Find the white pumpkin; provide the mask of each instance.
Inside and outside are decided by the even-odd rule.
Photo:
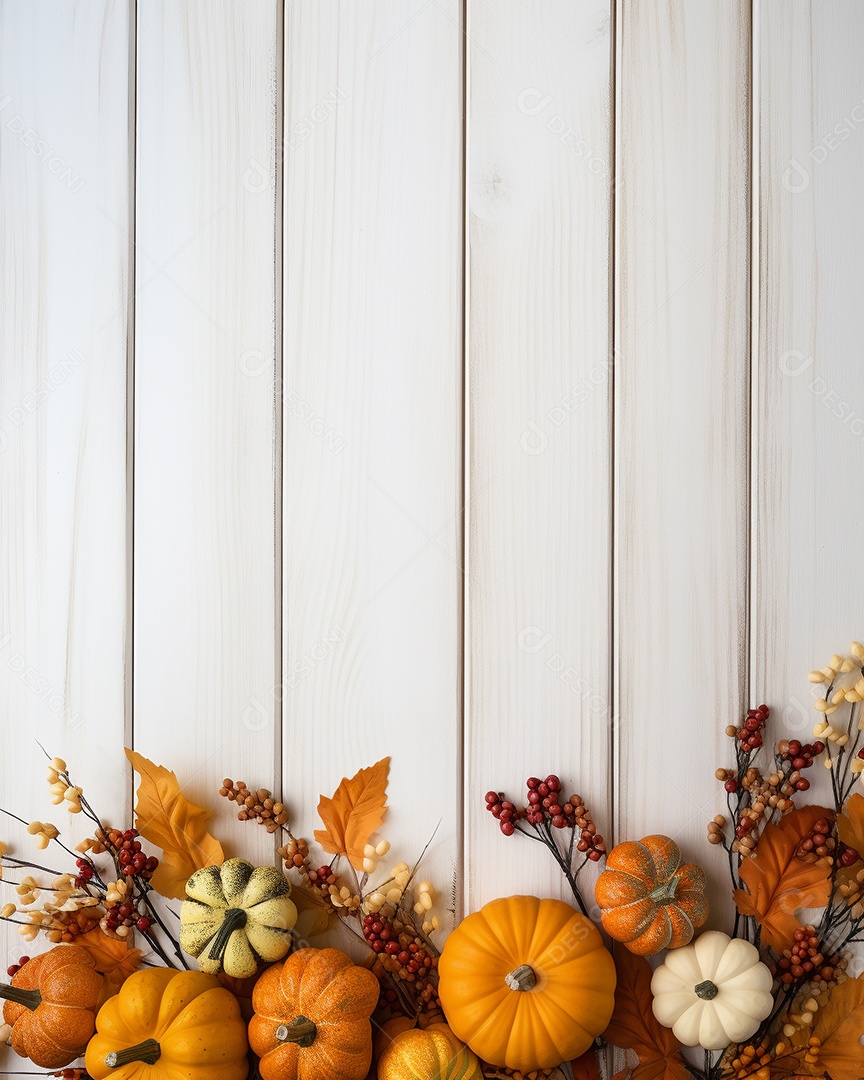
[[[661,1024],[672,1029],[675,1036],[682,1045],[714,1050],[743,1042],[753,1036],[774,1006],[772,993],[773,977],[769,968],[760,961],[758,950],[750,943],[716,931],[707,931],[691,944],[669,952],[663,965],[654,972],[651,985],[654,1015]]]

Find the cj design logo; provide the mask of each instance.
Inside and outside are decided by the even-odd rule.
[[[265,730],[271,726],[272,720],[271,714],[263,703],[257,698],[253,696],[241,714],[241,722],[243,727],[250,732],[257,733]]]
[[[242,183],[245,190],[252,194],[261,194],[274,186],[275,179],[270,169],[260,163],[257,159],[252,158],[243,174]]]
[[[547,433],[534,421],[530,420],[526,425],[520,438],[520,446],[525,453],[531,455],[537,455],[541,454],[546,450],[549,441]]]
[[[782,373],[786,376],[796,378],[800,376],[815,363],[813,356],[807,356],[802,352],[798,350],[788,350],[781,355],[779,362],[779,366]]]
[[[803,192],[809,185],[810,181],[810,174],[796,159],[790,159],[788,164],[782,175],[782,184],[785,189],[791,193],[795,194]]]

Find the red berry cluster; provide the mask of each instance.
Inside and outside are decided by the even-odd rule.
[[[819,940],[812,925],[795,930],[792,950],[787,950],[777,963],[777,976],[786,985],[806,979],[811,982],[830,981],[834,975],[834,962],[827,962],[820,950]]]
[[[7,969],[7,975],[11,978],[17,974],[25,964],[29,962],[31,958],[28,956],[22,956],[19,960],[17,964],[10,965]]]
[[[796,856],[800,859],[812,862],[819,858],[824,858],[833,855],[836,845],[833,835],[832,823],[821,817],[801,840],[796,850]]]
[[[803,744],[798,740],[791,740],[787,743],[784,741],[778,745],[778,755],[780,760],[790,762],[794,771],[802,771],[813,766],[815,758],[822,754],[825,749],[825,744],[820,741],[810,744]]]
[[[515,823],[523,819],[526,815],[525,811],[519,809],[511,802],[507,800],[503,792],[488,791],[485,796],[486,809],[499,821],[499,827],[505,836],[511,836],[515,830]]]
[[[142,846],[138,838],[139,834],[136,829],[128,829],[123,832],[116,830],[109,830],[108,838],[116,853],[117,860],[124,875],[137,877],[148,881],[159,866],[159,860],[154,856],[149,856],[142,850]]]
[[[136,928],[144,934],[151,929],[152,921],[148,916],[139,913],[134,903],[128,900],[124,900],[120,903],[109,906],[102,924],[106,930],[116,931],[121,926]]]
[[[488,791],[485,796],[486,809],[499,821],[499,826],[504,836],[511,836],[516,830],[516,823],[522,819],[532,825],[540,825],[545,822],[557,829],[580,829],[580,838],[576,846],[591,861],[598,861],[606,851],[603,837],[597,834],[595,825],[580,796],[574,794],[565,799],[562,795],[562,785],[558,776],[551,774],[544,780],[532,776],[527,781],[527,805],[522,809],[507,800],[503,792]]]
[[[742,754],[749,754],[760,748],[763,743],[763,732],[771,712],[766,704],[762,704],[757,708],[748,710],[743,725],[737,732],[736,736],[739,742],[739,749]]]
[[[838,859],[839,865],[845,869],[852,867],[861,859],[861,855],[856,849],[841,841],[838,848]]]
[[[416,940],[411,940],[411,935],[407,933],[399,934],[391,921],[377,914],[370,914],[365,917],[363,924],[364,936],[374,952],[394,957],[398,963],[408,973],[407,981],[411,981],[436,966],[436,958],[432,955]]]

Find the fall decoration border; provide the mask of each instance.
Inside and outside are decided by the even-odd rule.
[[[541,958],[520,957],[519,935],[501,952],[515,967],[503,977],[489,942],[466,950],[468,919],[439,967],[445,914],[432,883],[421,879],[419,862],[397,861],[380,832],[386,820],[389,757],[342,780],[331,797],[321,796],[313,845],[292,830],[290,805],[268,790],[225,777],[218,794],[236,806],[236,818],[272,834],[279,871],[227,859],[222,845],[210,832],[212,813],[187,799],[174,773],[129,749],[126,756],[139,778],[134,826],[111,825],[98,814],[64,760],[46,754],[51,802],[88,821],[89,837],[69,848],[56,825],[3,812],[24,824],[38,851],[59,853],[27,857],[0,843],[2,887],[13,891],[0,914],[27,942],[44,941],[49,950],[11,962],[0,1038],[55,1076],[83,1080],[91,1075],[76,1061],[90,1013],[83,1011],[78,1044],[67,1049],[31,1035],[41,1003],[73,992],[65,983],[40,989],[39,972],[70,967],[47,958],[70,945],[102,982],[97,1009],[114,999],[133,974],[153,967],[185,972],[200,965],[181,945],[181,901],[185,937],[220,994],[211,1000],[236,1003],[247,1020],[255,1011],[254,989],[264,969],[276,989],[285,956],[301,953],[304,970],[352,970],[349,958],[316,951],[342,933],[342,943],[375,978],[378,995],[368,1039],[353,1067],[376,1051],[370,1077],[396,1078],[428,1054],[440,1073],[526,1080],[555,1076],[583,1080],[767,1080],[774,1077],[863,1080],[864,977],[850,974],[853,945],[864,942],[864,795],[855,788],[864,778],[864,644],[855,642],[808,677],[819,692],[813,742],[785,738],[769,743],[770,709],[762,704],[725,729],[734,747],[732,764],[716,769],[722,807],[708,824],[708,843],[724,850],[732,889],[727,912],[713,896],[714,922],[729,933],[699,932],[709,917],[705,874],[670,838],[654,835],[609,845],[585,804],[557,775],[527,778],[524,800],[490,789],[484,803],[505,837],[526,838],[546,846],[578,911],[571,922],[601,939],[587,917],[597,910],[616,973],[602,987],[615,1005],[583,1039],[559,1035],[581,1057],[558,1064],[544,1028],[534,1053],[523,1023],[518,1047],[505,1026],[491,1040],[487,1033],[535,990],[542,965],[542,991],[554,1014],[556,985],[568,994],[567,1023],[579,1024],[579,995],[598,994],[577,964],[584,949],[552,943]],[[300,1015],[273,1034],[258,1015],[254,1044],[293,1039],[291,1080],[307,1080],[302,1054],[315,1040],[315,1022]],[[460,948],[477,968],[477,1008],[462,993],[448,994],[448,971],[460,973]],[[828,805],[805,803],[817,764],[831,775]],[[211,942],[201,890],[217,889]],[[250,1051],[248,1065],[236,1064],[237,1075],[258,1076],[259,1061]],[[152,1039],[127,1053],[159,1056]],[[446,1016],[441,1001],[459,1000],[459,1015]],[[531,898],[521,898],[513,909],[533,910]],[[586,880],[583,872],[592,863],[603,872]],[[351,1022],[365,1026],[365,1005]],[[501,1060],[484,1062],[480,1047]],[[75,866],[54,869],[62,856]],[[291,1014],[290,996],[279,1015]]]

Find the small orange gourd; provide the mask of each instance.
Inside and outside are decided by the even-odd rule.
[[[439,994],[447,1021],[454,1034],[487,1062],[522,1072],[553,1068],[582,1054],[607,1027],[613,1011],[616,978],[613,960],[594,924],[563,901],[525,896],[497,899],[464,919],[449,937],[439,962]]]
[[[478,1059],[470,1049],[460,1042],[446,1024],[435,1024],[425,1029],[413,1028],[395,1035],[378,1062],[378,1080],[483,1080],[483,1073]]]
[[[379,1061],[383,1053],[387,1049],[397,1036],[416,1027],[415,1021],[407,1016],[397,1016],[381,1024],[375,1033],[373,1039],[373,1060]]]
[[[365,1080],[372,1060],[372,1031],[370,1017],[378,1001],[380,989],[377,977],[367,968],[356,965],[346,954],[335,948],[305,948],[294,953],[282,963],[272,966],[260,976],[253,992],[254,1015],[249,1025],[249,1043],[260,1059],[259,1068],[262,1080]]]
[[[606,868],[597,881],[594,897],[601,909],[602,923],[608,934],[637,955],[651,956],[667,948],[677,948],[690,943],[696,929],[704,924],[708,916],[705,873],[697,864],[684,864],[681,852],[674,840],[662,835],[651,835],[637,842],[629,841],[617,845],[607,856]]]
[[[102,1006],[97,1017],[97,1033],[88,1044],[85,1059],[87,1073],[96,1080],[204,1080],[246,1080],[248,1069],[246,1025],[241,1016],[237,998],[213,976],[199,971],[181,971],[163,968],[151,968],[133,973],[125,982],[119,992]]]
[[[103,986],[103,978],[95,969],[94,961],[87,950],[74,945],[60,945],[30,960],[14,975],[10,986],[0,985],[0,997],[6,999],[3,1009],[4,1022],[12,1027],[11,1044],[16,1053],[42,1068],[54,1070],[65,1067],[82,1054],[95,1029],[96,1012]]]

